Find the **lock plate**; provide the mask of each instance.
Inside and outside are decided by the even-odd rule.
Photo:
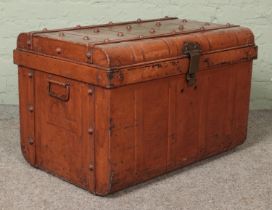
[[[186,79],[189,86],[193,86],[196,82],[196,72],[198,71],[199,67],[201,51],[201,48],[199,44],[195,42],[186,42],[185,44],[184,42],[183,53],[186,55],[188,55],[190,60],[189,69],[186,75]]]

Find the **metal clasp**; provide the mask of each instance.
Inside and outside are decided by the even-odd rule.
[[[195,42],[186,42],[185,44],[184,42],[183,52],[184,54],[189,55],[190,61],[189,69],[186,75],[186,79],[188,83],[189,86],[191,86],[195,84],[196,82],[196,73],[199,68],[201,49],[201,48],[199,44]]]

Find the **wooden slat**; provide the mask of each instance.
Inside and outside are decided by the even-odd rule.
[[[168,109],[168,142],[167,161],[167,170],[169,171],[175,168],[176,162],[176,152],[175,152],[177,137],[176,127],[177,127],[176,117],[176,113],[177,113],[179,108],[177,105],[177,98],[179,94],[178,83],[181,81],[177,78],[169,81]]]

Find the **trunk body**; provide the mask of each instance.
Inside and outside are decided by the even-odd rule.
[[[21,146],[25,159],[32,165],[98,195],[104,195],[127,187],[230,149],[242,143],[246,140],[252,68],[252,60],[258,56],[252,32],[248,29],[232,25],[219,25],[169,18],[156,20],[132,22],[20,34],[18,41],[18,46],[14,53],[14,62],[19,65],[19,78],[21,133]],[[173,27],[178,29],[173,33]],[[110,37],[103,41],[106,35]],[[112,38],[113,34],[118,38]]]

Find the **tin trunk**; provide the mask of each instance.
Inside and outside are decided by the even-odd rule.
[[[249,29],[234,25],[222,25],[167,17],[160,19],[111,24],[26,33],[20,34],[14,56],[14,61],[19,67],[19,78],[21,133],[21,144],[24,157],[32,165],[99,195],[105,195],[227,150],[243,143],[246,138],[252,68],[252,60],[258,56],[252,33]]]

